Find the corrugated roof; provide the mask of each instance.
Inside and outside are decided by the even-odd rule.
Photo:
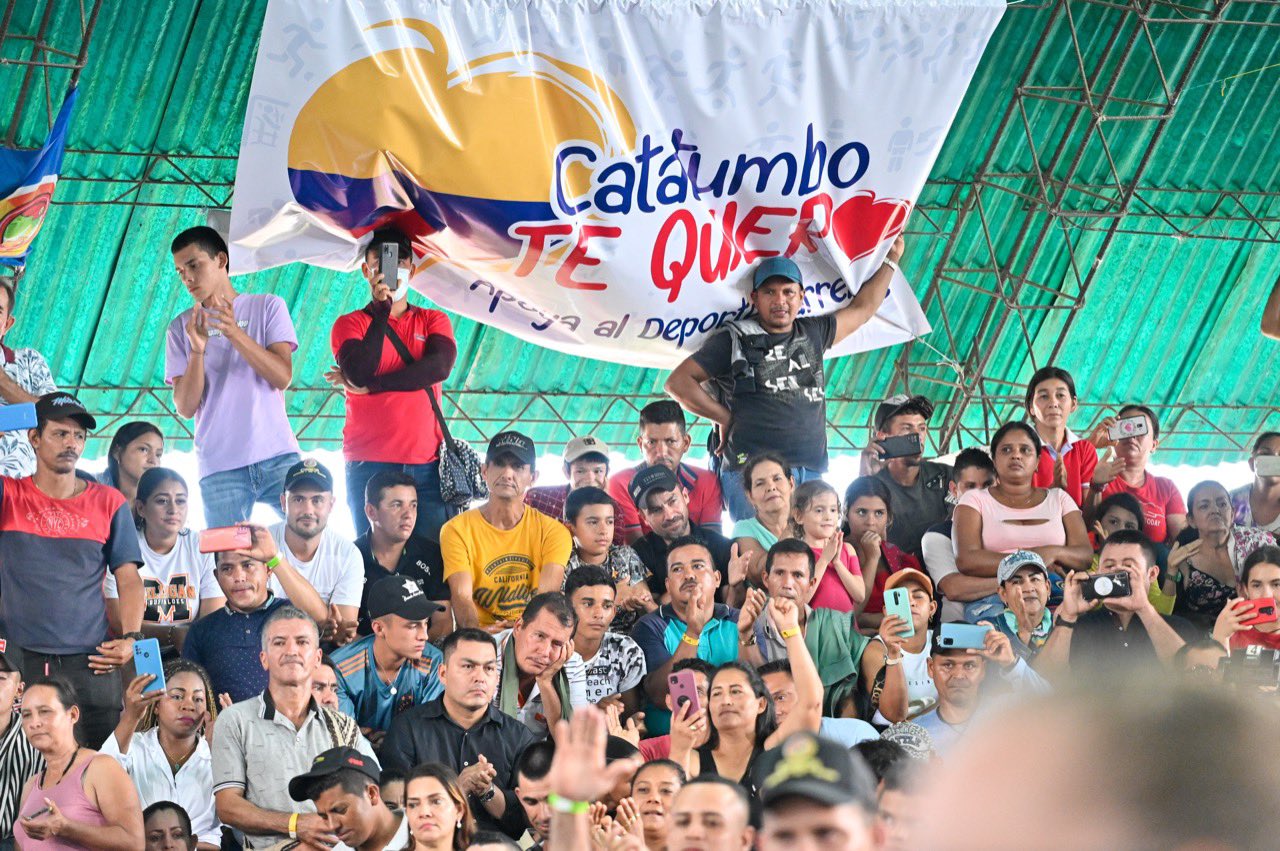
[[[36,346],[48,355],[60,384],[116,388],[85,391],[91,406],[120,415],[162,416],[169,397],[162,376],[165,326],[188,302],[170,267],[168,240],[229,195],[265,0],[150,0],[144,3],[105,3],[97,23],[71,137],[69,153],[53,211],[31,259],[10,344]],[[1222,240],[1175,238],[1173,227],[1150,215],[1126,217],[1123,229],[1148,229],[1149,235],[1117,234],[1057,359],[1075,374],[1086,404],[1141,399],[1167,410],[1178,437],[1165,462],[1214,460],[1235,442],[1214,429],[1245,433],[1263,428],[1265,411],[1229,408],[1267,404],[1276,348],[1257,335],[1258,316],[1280,260],[1275,244],[1241,241],[1262,235],[1250,218],[1280,220],[1274,128],[1280,124],[1275,68],[1220,84],[1225,77],[1280,62],[1280,30],[1223,24],[1205,40],[1172,118],[1147,162],[1138,193],[1166,212],[1217,216],[1196,232]],[[1064,235],[1058,220],[1014,194],[971,185],[985,162],[991,174],[1026,174],[1063,147],[1052,174],[1064,178],[1086,132],[1066,103],[1026,102],[1029,139],[1017,117],[999,139],[994,134],[1018,86],[1078,86],[1081,62],[1100,83],[1116,73],[1116,97],[1162,103],[1161,68],[1172,83],[1195,49],[1201,25],[1151,24],[1151,50],[1140,32],[1126,62],[1119,61],[1136,25],[1133,14],[1078,0],[1067,5],[1011,7],[990,45],[920,202],[932,220],[917,216],[912,229],[937,233],[913,237],[904,267],[922,297],[938,273],[954,229],[950,266],[990,266],[990,251],[965,206],[981,200],[1000,264],[1042,285],[1075,293],[1070,257],[1087,270],[1099,250],[1107,222],[1072,220]],[[539,441],[563,442],[571,432],[593,428],[619,446],[630,442],[635,408],[661,393],[662,374],[545,351],[468,320],[454,319],[461,356],[446,389],[474,425],[459,414],[461,436],[473,439],[519,419]],[[288,301],[301,338],[289,406],[301,438],[313,445],[337,445],[342,407],[320,377],[329,364],[328,331],[334,317],[362,303],[364,290],[353,278],[299,265],[236,279],[240,289],[276,292]],[[964,359],[974,338],[993,351],[984,375],[1010,396],[1048,358],[1068,314],[1062,310],[1021,310],[994,340],[983,325],[990,297],[943,280],[925,308],[936,330],[928,341],[951,358]],[[828,387],[833,446],[861,442],[872,405],[895,380],[901,347],[831,362]],[[1111,157],[1122,176],[1135,173],[1154,124],[1111,120],[1105,124]],[[1071,179],[1098,188],[1114,181],[1105,151],[1096,138],[1085,145]],[[912,387],[939,399],[945,417],[956,394],[940,383],[959,378],[951,366],[913,366]],[[959,442],[973,444],[992,417],[1013,416],[1017,406],[967,407]],[[50,42],[77,42],[79,4],[57,3],[50,22]],[[46,129],[42,94],[24,112],[18,141],[36,145]],[[1280,23],[1280,13],[1265,4],[1227,4],[1225,17]],[[10,30],[34,33],[45,3],[19,5]],[[0,65],[0,88],[12,103],[21,79],[21,67]],[[1063,203],[1071,209],[1106,209],[1106,192],[1096,200],[1070,192]],[[1024,288],[1020,303],[1062,306],[1061,296]],[[1112,118],[1143,111],[1118,101],[1104,110]],[[1033,178],[995,181],[1034,195]],[[1243,199],[1249,210],[1221,198],[1223,192],[1265,193]],[[973,285],[995,288],[993,276],[959,275]],[[1032,246],[1045,228],[1051,244],[1032,259]],[[10,58],[27,49],[10,40],[2,50]],[[910,360],[938,360],[918,344]],[[1149,14],[1171,18],[1173,7],[1153,5]],[[177,436],[186,426],[170,419],[165,429]]]

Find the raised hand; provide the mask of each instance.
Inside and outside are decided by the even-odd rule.
[[[894,241],[889,251],[887,256],[889,260],[896,262],[900,261],[905,252],[905,241],[904,236],[900,233]]]
[[[838,528],[824,543],[820,556],[821,561],[827,565],[834,564],[843,549],[844,539],[843,532]]]
[[[768,601],[768,609],[776,627],[782,632],[798,628],[799,609],[794,600],[778,597],[774,597]]]
[[[891,649],[897,648],[900,652],[906,637],[901,634],[907,627],[907,623],[897,615],[886,614],[882,619],[878,632],[879,637],[886,647],[886,652]]]
[[[1104,487],[1116,478],[1124,470],[1124,463],[1116,457],[1115,448],[1108,448],[1104,456],[1100,458],[1096,467],[1091,481],[1091,485],[1098,488]]]
[[[152,674],[144,674],[132,679],[124,691],[123,700],[123,713],[135,719],[139,719],[145,712],[146,708],[156,703],[164,696],[164,692],[159,690],[149,693],[143,691],[157,678]]]
[[[704,588],[699,587],[694,590],[688,609],[688,617],[686,621],[688,629],[696,635],[700,636],[707,623],[711,620],[714,612],[714,595],[707,593]]]
[[[977,650],[970,650],[970,653],[980,655],[987,659],[997,663],[1001,668],[1008,669],[1016,665],[1018,659],[1013,650],[1008,636],[998,630],[988,621],[979,621],[979,625],[986,625],[990,628],[984,637],[984,647]]]
[[[629,742],[633,745],[638,746],[641,736],[640,726],[644,718],[644,713],[636,713],[623,724],[621,719],[625,708],[620,702],[614,701],[609,703],[604,707],[609,735]]]
[[[728,565],[728,585],[737,586],[743,583],[746,579],[748,566],[750,559],[749,555],[740,552],[738,543],[734,543],[731,548],[731,556]]]
[[[213,306],[205,307],[207,328],[217,331],[230,341],[240,334],[244,333],[236,321],[232,305],[223,299],[219,298],[214,300]]]
[[[625,758],[606,764],[605,751],[608,733],[604,715],[593,704],[575,708],[571,721],[560,720],[556,725],[556,750],[548,776],[550,791],[565,799],[573,801],[596,801],[602,799],[623,780],[630,777],[642,761],[637,757]]]
[[[206,315],[203,307],[197,304],[193,309],[184,329],[188,339],[190,351],[194,353],[204,353],[209,335]]]
[[[751,634],[760,615],[763,611],[768,601],[766,594],[759,589],[749,588],[746,594],[746,598],[740,610],[737,624],[740,637],[744,640]]]

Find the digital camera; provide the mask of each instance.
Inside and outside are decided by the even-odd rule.
[[[1091,576],[1082,583],[1082,594],[1085,601],[1094,601],[1108,598],[1125,597],[1132,595],[1130,575],[1126,572],[1113,572]]]

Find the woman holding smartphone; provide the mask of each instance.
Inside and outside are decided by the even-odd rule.
[[[184,478],[172,469],[153,467],[144,472],[138,482],[134,508],[143,563],[139,570],[147,593],[142,629],[146,636],[158,638],[165,657],[175,657],[180,651],[187,629],[197,619],[226,605],[216,577],[212,555],[199,553],[198,535],[185,528],[188,514],[188,490]],[[116,586],[109,572],[104,585],[109,620],[116,631],[120,630]]]
[[[22,851],[73,851],[78,848],[99,851],[136,851],[144,846],[143,820],[137,792],[123,768],[112,758],[78,745],[73,728],[81,715],[74,689],[65,679],[56,676],[39,680],[26,688],[21,709],[23,732],[45,759],[45,769],[26,782],[13,832]]]
[[[144,808],[163,801],[172,801],[181,805],[189,816],[202,851],[217,851],[221,846],[221,825],[214,808],[212,762],[208,741],[217,715],[216,698],[204,669],[192,662],[179,659],[164,666],[164,690],[145,691],[153,682],[155,676],[147,674],[134,678],[125,691],[123,712],[113,735],[103,743],[102,752],[118,761],[133,780]]]

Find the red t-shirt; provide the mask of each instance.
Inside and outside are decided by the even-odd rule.
[[[909,568],[923,571],[918,559],[885,540],[881,546],[882,564],[878,566],[874,587],[869,590],[867,602],[863,612],[874,614],[883,613],[883,608],[885,585],[890,574]]]
[[[1251,627],[1238,632],[1231,637],[1230,646],[1231,650],[1243,649],[1249,646],[1259,646],[1274,650],[1280,650],[1280,631],[1269,633],[1264,633]]]
[[[411,390],[360,394],[346,393],[346,414],[343,432],[343,451],[345,460],[421,464],[437,460],[441,437],[431,405],[424,390]],[[389,318],[389,323],[416,360],[424,357],[428,337],[434,334],[454,339],[450,321],[443,312],[411,306],[402,316]],[[362,340],[372,321],[371,315],[363,309],[338,317],[331,331],[331,347],[335,357],[343,343],[353,339]],[[406,365],[389,339],[384,339],[380,361],[375,375],[384,375],[401,369]],[[431,389],[439,401],[439,385]]]
[[[690,521],[693,526],[711,526],[719,530],[723,522],[723,503],[720,485],[717,477],[709,471],[681,463],[677,477],[689,494]],[[612,475],[608,483],[608,491],[622,512],[615,522],[619,529],[629,531],[639,528],[642,534],[651,531],[632,501],[629,491],[630,484],[638,468],[626,468]]]
[[[1061,455],[1067,474],[1067,485],[1065,489],[1077,506],[1082,506],[1084,489],[1092,479],[1098,463],[1098,456],[1096,448],[1086,440],[1077,438],[1065,450]],[[1049,488],[1053,486],[1055,461],[1048,446],[1042,446],[1038,466],[1033,477],[1033,486]]]
[[[1184,515],[1188,512],[1184,501],[1175,484],[1169,479],[1146,473],[1143,485],[1135,488],[1128,485],[1122,478],[1118,477],[1108,484],[1102,491],[1102,499],[1116,493],[1128,493],[1137,498],[1144,508],[1145,534],[1152,542],[1165,543],[1168,534],[1166,518],[1170,515]]]

